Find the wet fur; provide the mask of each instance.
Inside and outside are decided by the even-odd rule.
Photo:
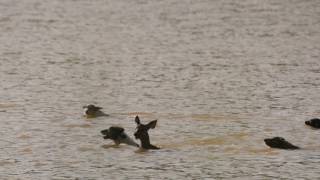
[[[102,116],[108,116],[110,115],[106,114],[100,110],[104,108],[96,106],[95,105],[89,104],[90,105],[83,106],[84,111],[85,109],[84,115],[88,118],[92,118]]]
[[[113,140],[116,145],[118,145],[122,143],[138,147],[140,146],[136,143],[125,133],[123,128],[121,127],[120,127],[113,126],[108,129],[103,130],[102,129],[101,134],[105,135],[104,136],[103,138],[105,139],[109,139]]]
[[[316,118],[312,119],[308,121],[305,121],[305,124],[314,128],[315,128],[319,129],[320,127],[320,119]]]
[[[275,138],[265,139],[264,140],[265,144],[272,148],[285,149],[292,150],[296,149],[300,149],[299,147],[292,144],[285,140],[284,138],[280,137],[273,137]]]
[[[137,125],[137,130],[134,134],[134,135],[136,139],[140,139],[142,149],[160,149],[160,148],[155,146],[150,143],[150,139],[149,136],[148,131],[150,128],[154,129],[156,125],[157,121],[157,120],[152,121],[145,125],[140,123],[140,120],[138,116],[136,116],[135,121]]]

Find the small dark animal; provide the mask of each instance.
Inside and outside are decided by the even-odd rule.
[[[139,147],[139,145],[124,132],[124,128],[120,127],[113,126],[108,129],[102,130],[101,133],[105,136],[102,138],[106,139],[110,139],[113,140],[116,145],[118,145],[122,143],[130,145],[137,147]]]
[[[314,118],[308,121],[305,121],[305,124],[315,128],[320,128],[320,119],[316,118]]]
[[[88,118],[92,118],[102,116],[108,116],[108,115],[101,111],[102,107],[99,107],[91,104],[89,105],[83,106],[84,112],[84,116],[86,116]]]
[[[144,149],[161,149],[151,144],[150,145],[150,141],[148,131],[150,128],[154,129],[156,125],[157,121],[158,120],[154,120],[150,122],[147,124],[141,124],[140,120],[138,116],[136,116],[135,119],[135,121],[137,125],[137,130],[134,134],[134,135],[136,139],[140,139],[141,143],[141,147]]]
[[[293,145],[284,139],[285,138],[279,137],[273,137],[275,138],[265,139],[264,138],[264,142],[267,143],[265,144],[272,148],[287,149],[293,150],[296,149],[301,149],[297,146]]]

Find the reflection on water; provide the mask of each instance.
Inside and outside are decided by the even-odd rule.
[[[303,121],[320,116],[320,70],[319,57],[320,9],[318,0],[302,1],[256,1],[252,0],[236,1],[162,1],[148,0],[132,1],[118,0],[102,1],[98,0],[88,1],[31,0],[27,2],[4,0],[0,4],[0,133],[0,179],[235,179],[317,179],[320,160],[319,131],[305,126]],[[128,145],[115,146],[112,141],[103,139],[100,131],[111,126],[122,126],[131,137],[137,128],[134,119],[138,114],[143,123],[158,119],[157,127],[149,131],[151,143],[162,148],[157,151],[144,151]],[[280,135],[303,149],[296,151],[272,150],[264,144],[263,139]],[[88,119],[82,116],[82,105],[93,103],[103,107],[108,116]]]

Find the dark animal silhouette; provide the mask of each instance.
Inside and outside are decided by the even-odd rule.
[[[103,130],[100,132],[104,135],[104,139],[109,139],[113,140],[116,145],[118,145],[122,143],[130,145],[137,147],[139,147],[139,145],[124,132],[124,128],[120,127],[113,126],[108,129]]]
[[[320,119],[316,118],[314,118],[308,121],[305,121],[305,124],[314,128],[320,128]]]
[[[84,116],[86,116],[88,118],[92,118],[102,116],[108,116],[108,114],[106,114],[100,110],[104,108],[96,106],[95,105],[89,104],[90,105],[83,106],[84,112]]]
[[[156,125],[157,121],[158,120],[154,120],[150,122],[147,124],[141,124],[140,120],[138,116],[136,116],[135,119],[135,121],[137,125],[137,130],[134,134],[134,135],[136,139],[140,139],[141,143],[141,147],[144,149],[160,149],[160,148],[153,145],[150,142],[148,131],[150,128],[154,129]]]
[[[275,138],[265,139],[264,140],[265,144],[272,148],[287,149],[293,150],[296,149],[301,149],[297,146],[293,145],[284,139],[285,138],[279,137],[273,137]]]

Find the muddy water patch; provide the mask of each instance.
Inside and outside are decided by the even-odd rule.
[[[17,136],[19,137],[16,138],[21,139],[29,139],[33,137],[28,133],[24,133]]]
[[[249,135],[248,133],[242,132],[240,133],[235,133],[223,136],[212,137],[192,138],[186,139],[182,141],[168,144],[160,144],[161,147],[170,149],[171,148],[175,149],[178,148],[178,149],[181,148],[191,146],[191,147],[196,146],[225,146],[236,143],[241,143],[238,141],[245,141]]]
[[[90,124],[83,123],[85,124],[65,124],[61,126],[64,127],[71,129],[76,128],[90,128],[93,126]]]
[[[0,166],[3,166],[10,165],[18,163],[18,160],[14,159],[9,159],[5,160],[0,160]]]
[[[8,103],[7,104],[1,103],[0,106],[0,111],[2,109],[15,107],[19,105],[16,104]]]

